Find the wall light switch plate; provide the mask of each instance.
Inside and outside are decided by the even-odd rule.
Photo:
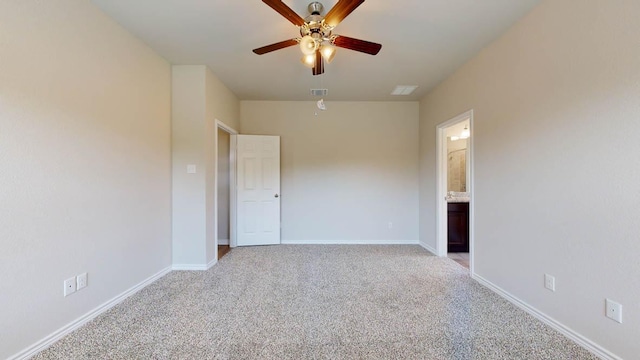
[[[77,278],[73,277],[64,281],[64,295],[65,297],[72,294],[76,292],[76,279]]]
[[[606,307],[606,316],[611,319],[619,323],[622,323],[622,305],[613,301],[609,299],[605,299]]]
[[[80,290],[84,288],[88,285],[87,282],[87,273],[82,273],[84,274],[81,274],[76,277],[77,289],[78,290]]]
[[[545,274],[544,277],[545,284],[545,288],[551,291],[555,292],[555,277],[552,276],[548,274]]]
[[[194,164],[189,164],[191,165],[187,165],[187,173],[191,174],[195,174],[196,172],[196,165]]]

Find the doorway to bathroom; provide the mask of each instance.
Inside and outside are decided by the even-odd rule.
[[[216,146],[215,150],[216,162],[215,192],[216,216],[215,224],[217,259],[219,259],[231,251],[231,246],[234,245],[232,240],[234,231],[232,217],[234,207],[234,203],[232,195],[235,190],[234,182],[236,165],[235,164],[235,153],[233,145],[233,138],[237,133],[237,131],[216,119]]]
[[[472,134],[473,116],[473,111],[469,111],[439,125],[437,129],[437,175],[438,179],[437,190],[437,212],[438,216],[437,237],[437,251],[439,256],[448,257],[467,268],[473,273],[473,156],[473,138]]]

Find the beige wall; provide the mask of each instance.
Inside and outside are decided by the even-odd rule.
[[[0,204],[0,285],[0,358],[5,359],[19,352],[144,280],[166,269],[171,264],[170,211],[170,65],[86,1],[65,0],[49,1],[21,0],[0,2]],[[67,297],[63,297],[63,280],[88,271],[88,287]]]
[[[179,268],[201,268],[216,261],[217,249],[215,245],[215,177],[217,177],[215,151],[217,146],[216,119],[232,127],[236,127],[239,122],[239,101],[211,72],[205,65],[177,65],[172,67],[172,110],[173,208],[173,265]],[[187,174],[187,167],[190,163],[197,166],[196,174]]]
[[[206,150],[205,154],[207,166],[206,195],[206,220],[207,234],[206,238],[207,244],[207,260],[209,263],[217,259],[217,246],[215,246],[216,228],[215,230],[216,210],[215,187],[217,172],[215,153],[217,146],[217,126],[215,122],[217,120],[222,122],[227,126],[238,131],[240,120],[240,103],[237,97],[206,67],[206,137]]]
[[[640,332],[640,266],[638,261],[640,225],[636,218],[640,210],[640,170],[634,154],[640,154],[640,120],[639,22],[640,2],[633,0],[549,0],[543,2],[519,23],[425,97],[420,106],[421,200],[421,241],[435,247],[435,126],[470,109],[474,109],[475,193],[475,267],[477,274],[549,316],[623,358],[636,358],[640,351],[637,336]],[[623,304],[624,324],[618,324],[604,317],[604,301],[607,296]],[[543,273],[556,275],[557,292],[553,293],[543,288]]]
[[[313,114],[317,110],[315,102],[279,102],[241,101],[241,134],[281,135],[282,242],[417,242],[418,198],[418,102],[327,102],[328,111]],[[391,230],[388,226],[389,221],[394,224]]]
[[[207,120],[216,119],[222,122],[233,129],[238,130],[240,126],[240,104],[238,98],[206,67],[206,84],[206,116]]]
[[[218,199],[217,203],[218,209],[218,240],[224,240],[227,245],[230,238],[229,220],[230,222],[230,165],[230,133],[219,129],[218,134]]]
[[[187,265],[201,265],[206,263],[206,203],[205,192],[206,170],[205,147],[206,136],[205,131],[205,74],[206,68],[202,66],[172,66],[172,169],[172,212],[173,264]],[[196,173],[187,173],[187,165],[196,165]]]

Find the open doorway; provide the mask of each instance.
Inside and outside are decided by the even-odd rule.
[[[473,254],[473,204],[472,200],[473,190],[472,163],[473,159],[472,134],[473,112],[469,111],[454,118],[442,124],[437,127],[438,145],[438,235],[437,250],[439,256],[447,256],[472,272]]]
[[[231,251],[233,227],[232,223],[233,200],[232,195],[234,188],[235,159],[232,144],[233,135],[238,134],[235,130],[216,119],[217,141],[216,154],[216,234],[217,259],[220,259]]]

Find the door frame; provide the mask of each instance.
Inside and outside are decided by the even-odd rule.
[[[214,213],[214,231],[215,261],[218,261],[218,247],[219,243],[218,234],[218,202],[219,198],[218,189],[218,158],[219,154],[218,147],[218,139],[220,130],[224,131],[230,134],[229,164],[230,180],[230,192],[229,197],[230,201],[229,212],[229,223],[230,247],[235,247],[235,195],[235,185],[236,157],[234,144],[235,136],[239,133],[234,129],[223,122],[215,118],[215,136],[214,157],[216,166],[215,169],[214,183],[215,195],[214,202],[215,206]]]
[[[475,197],[474,174],[474,111],[472,109],[454,117],[436,126],[436,152],[437,156],[436,173],[437,180],[436,189],[436,251],[438,256],[442,257],[446,257],[448,253],[447,246],[447,220],[448,216],[447,211],[447,203],[445,199],[447,191],[447,147],[446,128],[447,128],[469,119],[469,126],[470,136],[468,140],[467,185],[467,191],[470,192],[469,217],[469,255],[470,261],[469,266],[470,274],[474,274],[475,220]]]

